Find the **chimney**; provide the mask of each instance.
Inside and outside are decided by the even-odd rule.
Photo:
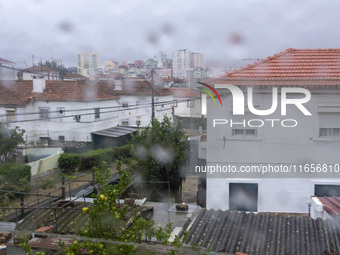
[[[114,83],[115,85],[114,91],[115,90],[123,90],[123,79],[115,79]]]
[[[33,80],[33,91],[31,92],[36,93],[43,93],[44,89],[45,91],[46,86],[46,82],[43,75],[34,75],[32,76]]]

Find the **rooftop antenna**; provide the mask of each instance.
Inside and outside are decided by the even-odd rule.
[[[33,72],[34,74],[34,55],[32,53],[32,60]]]

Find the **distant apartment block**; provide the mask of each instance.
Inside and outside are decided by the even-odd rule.
[[[203,69],[205,68],[204,55],[203,53],[191,53],[191,68],[197,69],[199,68],[203,68]]]
[[[193,53],[189,51],[191,50],[185,49],[183,50],[178,50],[173,52],[173,61],[172,65],[173,69],[173,77],[176,78],[189,78],[196,77],[201,78],[206,76],[196,75],[193,74],[194,70],[205,70],[204,55],[203,53]]]
[[[107,60],[105,61],[104,62],[104,71],[107,72],[112,72],[117,71],[118,73],[118,66],[119,66],[118,62],[111,60]]]
[[[179,50],[173,51],[172,57],[173,63],[172,62],[173,68],[173,77],[176,78],[186,78],[186,70],[188,70],[190,69],[191,59],[191,54],[190,50],[186,49],[181,49],[183,50]]]
[[[88,52],[84,52],[82,53],[78,53],[77,56],[77,73],[87,77],[94,75],[98,67],[98,57],[97,53]]]

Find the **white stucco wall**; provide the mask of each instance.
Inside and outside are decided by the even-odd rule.
[[[16,121],[24,121],[11,124],[11,127],[18,126],[26,130],[26,137],[28,142],[38,140],[39,137],[48,136],[53,140],[58,140],[58,136],[64,136],[66,141],[74,141],[91,142],[91,132],[96,131],[115,126],[118,124],[119,112],[114,112],[120,107],[116,100],[102,100],[100,101],[87,102],[67,101],[35,101],[25,107],[16,107]],[[39,114],[29,114],[32,113],[38,113],[40,108],[47,108],[52,113],[48,114],[50,119],[44,119],[33,121],[30,120],[41,118]],[[56,110],[62,107],[66,110],[65,115],[59,115]],[[96,119],[94,113],[96,108],[100,108],[100,118]],[[79,123],[72,117],[65,117],[73,115],[82,115]],[[6,107],[0,107],[0,115],[6,114]],[[109,106],[111,108],[102,109]]]
[[[176,103],[176,99],[177,100],[177,104],[175,103],[174,111],[176,116],[185,117],[201,117],[201,106],[200,99],[195,99],[191,100],[190,98],[176,98],[174,99]],[[191,101],[190,103],[187,101]]]
[[[151,96],[123,96],[118,100],[113,99],[88,102],[72,101],[36,101],[24,107],[0,107],[0,115],[4,115],[0,119],[6,121],[6,108],[15,109],[15,121],[20,121],[15,123],[10,124],[10,127],[18,126],[26,130],[25,139],[29,142],[39,140],[40,137],[49,137],[53,140],[58,140],[59,136],[64,136],[66,141],[92,142],[91,133],[93,132],[123,124],[124,121],[128,121],[128,126],[136,126],[136,120],[140,120],[140,126],[144,127],[150,124],[151,118]],[[155,117],[162,122],[164,114],[172,118],[173,97],[171,96],[155,96],[155,102],[169,102],[169,104],[155,106]],[[30,113],[38,113],[41,108],[47,108],[50,112],[49,119],[40,119],[40,115]],[[95,119],[95,108],[100,108],[100,118]],[[65,114],[61,115],[56,112],[60,108],[64,108]],[[81,115],[80,122],[76,122],[73,115]],[[122,102],[128,102],[128,108],[122,108]],[[136,101],[139,101],[140,105],[136,107]]]
[[[151,121],[152,108],[151,107],[151,96],[135,95],[131,95],[127,96],[122,96],[120,99],[121,112],[119,114],[119,125],[123,125],[123,122],[128,122],[128,126],[137,126],[136,123],[137,120],[140,120],[140,126],[145,127],[149,125]],[[155,117],[160,121],[162,121],[165,114],[169,117],[173,118],[172,114],[173,98],[172,94],[167,96],[154,96],[155,108]],[[123,107],[123,103],[128,103],[128,107],[126,108]],[[136,102],[139,102],[139,105],[136,105]],[[157,101],[160,104],[156,105]],[[162,102],[165,102],[163,106]]]

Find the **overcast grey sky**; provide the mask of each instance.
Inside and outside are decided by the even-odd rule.
[[[152,58],[157,51],[164,51],[170,59],[173,50],[186,48],[192,51],[204,53],[208,66],[235,67],[248,64],[253,61],[241,61],[246,58],[264,58],[289,48],[339,48],[340,36],[340,1],[334,0],[223,0],[192,0],[180,1],[168,0],[164,1],[148,0],[37,0],[0,0],[0,57],[20,63],[25,60],[30,66],[32,53],[38,58],[62,58],[65,65],[76,65],[76,53],[84,51],[98,52],[99,64],[103,65],[104,60],[111,59],[120,62],[124,60],[131,61],[141,59]]]

